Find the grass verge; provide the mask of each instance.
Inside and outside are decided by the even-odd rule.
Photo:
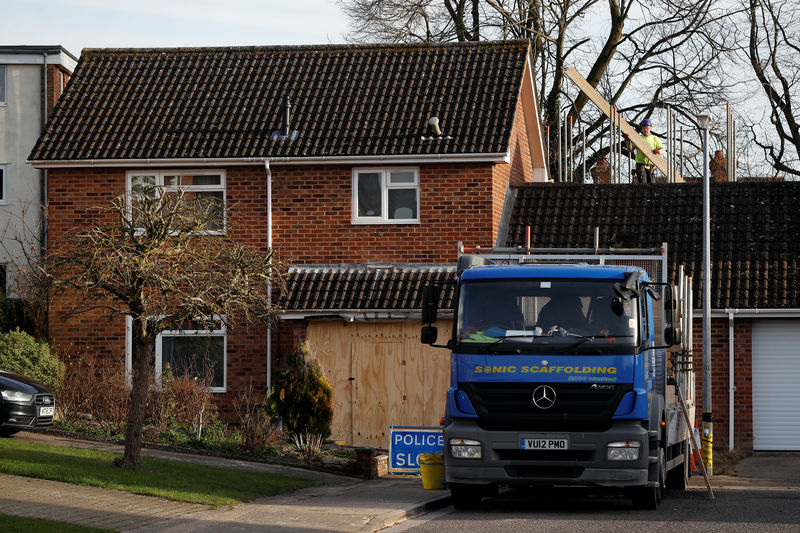
[[[112,461],[120,455],[107,452],[51,445],[14,439],[0,439],[0,472],[9,474],[119,490],[137,494],[160,497],[183,502],[204,504],[216,507],[241,503],[265,496],[271,496],[319,484],[317,481],[266,473],[252,472],[174,461],[142,456],[140,470],[135,472],[113,466]]]
[[[36,518],[23,517],[4,514],[0,514],[0,533],[16,533],[20,532],[33,533],[50,533],[57,531],[60,533],[103,533],[110,532],[113,530],[102,529]]]

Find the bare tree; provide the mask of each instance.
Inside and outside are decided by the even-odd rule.
[[[158,189],[150,188],[132,194],[127,203],[124,196],[116,198],[108,208],[98,209],[92,224],[74,229],[58,242],[52,242],[49,255],[36,269],[29,272],[28,285],[41,293],[54,292],[70,303],[69,314],[99,309],[130,316],[132,323],[132,389],[126,427],[125,449],[121,464],[128,469],[138,469],[146,402],[152,369],[154,340],[161,331],[176,329],[217,329],[221,321],[227,326],[272,322],[277,314],[270,292],[281,289],[283,279],[270,251],[247,248],[233,240],[225,230],[219,205],[183,194],[159,194]]]
[[[587,131],[587,143],[591,149],[590,164],[605,156],[609,148],[601,148],[604,115],[586,106],[587,100],[577,89],[564,81],[566,69],[573,66],[611,103],[617,106],[626,120],[633,122],[671,105],[691,123],[699,110],[726,102],[724,77],[720,62],[732,48],[732,30],[727,22],[732,13],[728,6],[709,0],[664,0],[655,4],[639,0],[489,0],[481,4],[443,0],[340,0],[340,5],[353,24],[352,40],[402,42],[425,41],[456,41],[486,39],[531,39],[531,62],[535,70],[542,111],[550,128],[551,169],[559,156],[557,137],[562,116],[567,112],[576,118],[581,117]]]
[[[747,54],[750,64],[767,100],[769,120],[774,130],[769,132],[757,131],[756,125],[751,125],[754,143],[759,146],[774,169],[794,176],[800,176],[800,116],[795,99],[800,89],[800,64],[797,59],[800,49],[800,9],[796,3],[784,0],[748,0],[747,9],[749,34]]]

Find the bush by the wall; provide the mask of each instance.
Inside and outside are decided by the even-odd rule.
[[[48,344],[44,341],[38,340],[18,328],[13,331],[0,334],[0,369],[22,375],[38,381],[42,383],[54,392],[59,390],[63,379],[65,370],[64,365],[55,354],[51,354]]]
[[[273,378],[273,386],[267,401],[268,410],[283,420],[286,430],[292,434],[312,433],[321,435],[325,438],[331,435],[330,424],[333,416],[332,405],[332,389],[317,361],[312,359],[304,343],[293,353],[286,357],[283,365],[275,371]]]

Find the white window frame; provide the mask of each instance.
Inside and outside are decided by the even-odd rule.
[[[8,198],[7,194],[8,188],[8,164],[0,164],[0,181],[3,183],[0,183],[0,205],[8,205]]]
[[[377,224],[420,224],[420,172],[418,167],[365,167],[352,169],[352,213],[351,222],[358,225]],[[358,216],[358,176],[363,173],[376,173],[380,175],[381,185],[381,216]],[[388,207],[389,203],[388,192],[392,189],[414,189],[416,193],[416,218],[400,219],[389,218]],[[394,185],[390,183],[391,172],[413,173],[414,177],[413,185],[406,183]]]
[[[0,65],[0,90],[0,106],[6,106],[8,102],[7,101],[8,96],[7,69],[7,65]]]
[[[161,385],[162,368],[163,358],[162,341],[164,336],[171,337],[176,337],[196,335],[200,335],[214,337],[222,337],[223,341],[222,378],[222,387],[210,387],[213,393],[227,393],[227,329],[224,320],[217,316],[213,318],[219,323],[219,328],[212,330],[166,330],[157,335],[155,343],[154,364],[154,376],[157,384]],[[132,319],[128,314],[126,318],[126,371],[129,381],[132,375],[132,352],[133,348]]]
[[[126,197],[127,213],[130,217],[132,178],[135,176],[154,176],[155,182],[156,194],[160,195],[163,191],[170,192],[177,191],[181,189],[193,192],[222,192],[223,200],[223,213],[222,230],[209,230],[204,232],[205,234],[216,235],[223,235],[227,230],[227,198],[226,175],[225,170],[177,170],[148,170],[130,171],[126,172]],[[170,186],[165,185],[165,177],[170,176],[179,176],[181,175],[190,175],[194,176],[211,175],[216,175],[220,176],[220,185],[204,185]]]

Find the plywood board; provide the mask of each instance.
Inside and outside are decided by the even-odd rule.
[[[595,88],[590,85],[573,67],[566,71],[566,74],[578,87],[609,119],[611,118],[610,105]],[[628,137],[638,149],[647,154],[649,158],[661,172],[667,175],[667,162],[659,154],[651,154],[652,150],[633,127],[623,119],[621,119],[621,129]],[[681,176],[676,171],[675,178],[676,182],[684,182]]]
[[[337,321],[316,321],[308,324],[307,340],[311,353],[319,362],[333,389],[333,404],[332,439],[344,441],[347,445],[389,448],[389,429],[390,425],[438,426],[444,410],[449,379],[450,356],[448,350],[422,345],[419,340],[421,325],[419,321],[353,323]],[[452,321],[440,319],[437,323],[441,338],[449,337]]]
[[[312,356],[318,361],[323,372],[328,379],[333,389],[333,397],[332,401],[333,417],[331,425],[331,439],[337,441],[343,441],[349,445],[352,441],[352,382],[349,378],[353,375],[351,367],[351,331],[354,325],[336,321],[315,321],[308,324],[307,333],[307,345]]]

